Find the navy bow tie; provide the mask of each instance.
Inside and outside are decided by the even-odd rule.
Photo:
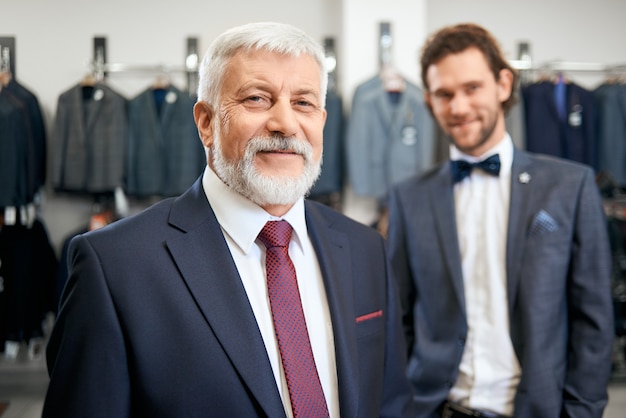
[[[495,176],[499,175],[501,165],[499,155],[495,154],[482,161],[473,163],[463,160],[454,160],[450,161],[452,177],[454,183],[462,181],[465,177],[469,176],[473,168],[477,167],[490,174]]]

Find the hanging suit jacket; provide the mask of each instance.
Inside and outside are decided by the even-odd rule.
[[[600,86],[593,92],[597,111],[598,168],[599,171],[606,171],[621,187],[626,187],[626,85],[606,83]]]
[[[342,98],[333,90],[327,91],[326,104],[327,117],[323,133],[323,162],[321,174],[311,191],[311,196],[322,195],[342,191],[344,185],[345,163],[345,121]]]
[[[58,318],[47,349],[50,380],[42,417],[273,417],[285,417],[284,410],[263,341],[241,280],[220,226],[206,198],[200,179],[180,198],[163,200],[142,213],[73,239],[69,249],[70,276],[64,292]],[[404,351],[395,284],[388,274],[383,239],[374,230],[351,220],[319,202],[306,201],[305,206],[307,227],[320,264],[333,327],[341,417],[408,417],[411,395],[405,373]]]
[[[18,204],[22,205],[33,202],[36,194],[45,183],[46,177],[47,138],[42,114],[38,99],[30,90],[12,78],[8,85],[4,87],[5,93],[13,95],[18,101],[22,103],[19,107],[23,113],[22,118],[25,122],[25,135],[18,139],[22,144],[22,151],[25,154],[21,156],[15,155],[14,157],[23,164],[25,164],[25,177],[22,183],[26,186],[25,193],[25,200]],[[0,137],[6,140],[6,137]]]
[[[28,186],[26,181],[28,177],[26,157],[27,149],[27,142],[23,140],[28,137],[28,120],[24,103],[6,89],[2,89],[0,95],[0,208],[8,206],[18,206],[27,204]]]
[[[407,81],[405,90],[400,93],[390,93],[384,89],[379,76],[364,83],[363,87],[357,89],[348,121],[346,139],[348,174],[349,181],[355,194],[381,198],[385,198],[390,187],[400,181],[423,171],[434,163],[435,145],[435,130],[433,121],[425,104],[422,91],[415,85]]]
[[[571,82],[566,84],[565,114],[562,120],[558,114],[554,94],[555,84],[550,80],[526,86],[522,89],[526,122],[526,151],[551,155],[583,163],[597,169],[597,147],[594,99],[591,92]]]
[[[1,225],[0,230],[0,275],[3,289],[0,293],[0,341],[9,340],[19,342],[44,337],[42,324],[47,313],[53,311],[54,297],[54,287],[57,273],[58,263],[54,250],[50,242],[45,224],[41,220],[37,219],[29,226],[22,225],[20,221],[15,225]]]
[[[610,255],[603,209],[592,170],[575,163],[527,153],[516,149],[512,165],[509,221],[506,250],[506,280],[511,340],[521,367],[521,377],[514,400],[515,418],[601,417],[607,401],[607,385],[611,371],[611,355],[614,330],[610,284]],[[450,165],[446,162],[418,178],[404,182],[393,190],[390,203],[388,243],[392,267],[400,284],[403,318],[409,351],[408,374],[414,385],[418,417],[431,417],[446,398],[457,377],[468,331],[460,250],[455,223],[455,207]]]
[[[203,146],[199,138],[193,116],[194,100],[187,94],[182,92],[173,85],[169,85],[166,89],[158,89],[148,88],[130,101],[128,106],[129,130],[127,159],[126,190],[128,194],[143,197],[154,195],[161,196],[174,196],[182,193],[193,183],[206,165],[206,158]]]
[[[78,84],[59,95],[52,138],[54,143],[53,166],[53,185],[56,190],[81,193],[93,193],[110,192],[123,185],[124,173],[125,147],[127,125],[126,108],[126,99],[108,86],[101,84],[92,87]]]

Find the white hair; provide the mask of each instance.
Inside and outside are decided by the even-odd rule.
[[[320,73],[320,82],[321,104],[325,104],[326,91],[328,82],[328,76],[325,66],[325,58],[323,49],[320,44],[300,29],[288,24],[271,22],[258,22],[232,28],[223,33],[215,39],[206,52],[200,65],[199,72],[198,100],[206,102],[217,108],[221,86],[229,60],[239,51],[263,50],[295,57],[305,54],[314,58],[319,65]]]

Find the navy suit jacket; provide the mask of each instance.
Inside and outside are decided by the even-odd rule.
[[[522,89],[526,126],[526,150],[530,151],[564,158],[582,163],[597,168],[597,156],[596,121],[594,98],[591,92],[573,83],[566,84],[565,115],[563,120],[559,119],[554,93],[555,84],[549,81],[545,81],[526,86]]]
[[[69,254],[70,276],[62,298],[59,315],[47,349],[47,360],[51,379],[43,411],[43,417],[120,417],[138,416],[161,417],[282,417],[284,411],[259,329],[237,270],[220,227],[198,180],[182,197],[164,200],[136,216],[119,221],[106,228],[73,238]],[[384,242],[374,230],[353,221],[319,203],[306,201],[306,222],[323,274],[334,333],[341,417],[406,416],[411,400],[409,384],[405,374],[405,351],[394,281],[388,275]],[[358,322],[356,318],[381,310],[384,315]]]
[[[626,85],[615,83],[605,83],[592,92],[596,101],[597,119],[598,161],[598,170],[608,172],[620,186],[626,187]]]
[[[336,192],[342,192],[344,185],[345,164],[344,160],[345,156],[345,143],[344,139],[345,125],[345,121],[342,98],[334,90],[328,90],[326,98],[326,106],[327,116],[323,132],[323,164],[320,176],[311,190],[310,194],[313,198]]]
[[[610,376],[612,344],[614,331],[610,282],[610,257],[607,228],[599,195],[592,170],[577,163],[527,153],[516,149],[512,165],[510,205],[506,252],[506,274],[511,340],[522,370],[514,405],[516,418],[600,417],[607,401],[607,384]],[[388,241],[392,266],[400,283],[403,318],[409,348],[408,374],[414,385],[419,416],[428,417],[441,405],[456,380],[468,330],[466,318],[461,256],[457,236],[453,187],[449,166],[447,162],[418,178],[406,181],[393,191],[390,204]]]
[[[181,194],[191,185],[206,166],[206,155],[198,134],[193,115],[194,100],[173,85],[169,85],[166,89],[147,88],[128,102],[128,119],[129,123],[127,147],[127,161],[125,177],[126,192],[130,195],[145,197],[154,195],[171,197]]]

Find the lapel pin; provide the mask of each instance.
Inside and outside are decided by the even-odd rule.
[[[530,182],[531,178],[530,174],[526,172],[524,172],[520,174],[518,178],[520,183],[524,184],[528,184]]]

